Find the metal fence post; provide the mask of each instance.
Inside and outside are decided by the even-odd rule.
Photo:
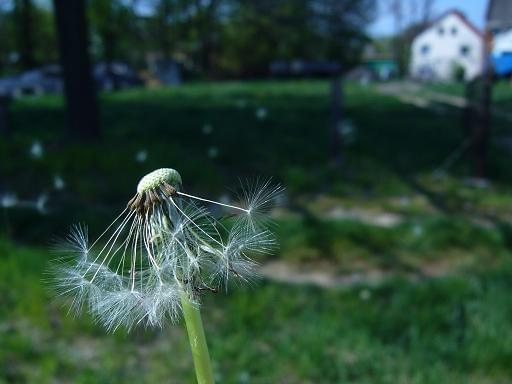
[[[343,146],[340,130],[343,117],[342,113],[343,109],[343,103],[342,82],[340,74],[338,73],[331,78],[331,136],[331,154],[333,162],[337,167],[341,167],[343,163],[342,144]]]
[[[9,136],[11,133],[10,121],[9,110],[10,98],[7,96],[0,96],[0,133],[4,136]]]

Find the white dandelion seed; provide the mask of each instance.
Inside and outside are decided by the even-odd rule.
[[[43,157],[43,147],[40,141],[36,140],[32,143],[32,144],[29,151],[30,156],[34,159],[39,159]]]
[[[54,265],[53,274],[56,288],[61,295],[69,297],[71,310],[77,312],[85,308],[110,332],[124,326],[128,331],[138,325],[162,327],[167,319],[173,321],[180,317],[181,309],[180,298],[184,293],[197,305],[202,291],[216,291],[220,286],[226,287],[231,278],[248,281],[255,277],[253,255],[271,253],[276,244],[271,232],[255,225],[253,214],[259,214],[261,208],[267,205],[280,188],[271,188],[271,192],[259,191],[245,192],[247,208],[218,202],[184,193],[181,189],[181,176],[173,169],[167,168],[154,171],[142,178],[137,187],[137,192],[124,210],[93,243],[89,245],[87,229],[83,226],[74,226],[65,240],[65,246],[58,248],[66,255]],[[195,202],[215,204],[238,214],[238,218],[230,229]],[[257,185],[269,189],[270,182]]]
[[[63,179],[60,175],[55,175],[53,179],[53,185],[56,190],[62,190],[64,189],[66,185],[64,180]]]
[[[144,163],[147,160],[148,154],[147,150],[141,149],[143,150],[140,150],[136,153],[135,158],[136,162],[140,163]]]
[[[218,157],[219,153],[219,151],[217,147],[213,146],[209,148],[207,153],[209,158],[211,158],[213,159]]]
[[[424,232],[424,227],[419,224],[415,224],[412,229],[413,234],[417,237],[421,237],[422,236]]]
[[[18,205],[19,201],[17,195],[13,193],[6,193],[0,196],[0,206],[3,208],[12,208]]]
[[[235,104],[237,108],[242,109],[246,108],[248,105],[249,104],[247,99],[243,98],[242,98],[235,100]]]
[[[43,193],[42,195],[41,193],[35,201],[34,204],[35,209],[41,214],[45,214],[48,213],[47,206],[48,201],[48,197],[47,195]]]
[[[238,220],[246,224],[253,232],[268,226],[273,223],[269,215],[271,208],[279,204],[283,199],[283,188],[279,185],[274,185],[271,179],[264,180],[256,179],[257,180],[241,183],[241,191],[239,194],[240,205],[246,209],[248,214],[239,216]]]
[[[213,132],[213,128],[211,124],[204,124],[202,128],[202,132],[204,135],[208,135],[212,133]]]
[[[255,115],[258,120],[264,120],[267,118],[268,112],[266,108],[264,107],[260,107],[255,111]]]
[[[371,298],[372,294],[370,290],[368,289],[362,289],[359,293],[360,300],[367,301]]]

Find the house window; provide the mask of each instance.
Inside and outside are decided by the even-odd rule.
[[[427,55],[430,51],[430,46],[427,44],[425,44],[421,46],[420,51],[422,55]]]
[[[438,29],[438,34],[441,36],[445,35],[444,34],[444,29],[441,25]]]
[[[457,31],[457,26],[456,28],[455,26],[451,28],[451,33],[453,36],[457,35],[458,29]]]
[[[469,56],[470,52],[471,51],[469,46],[467,45],[464,45],[460,46],[460,55],[464,57],[465,57]]]

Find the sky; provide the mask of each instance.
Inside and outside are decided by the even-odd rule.
[[[488,0],[434,0],[433,12],[434,16],[439,15],[448,10],[457,9],[466,15],[466,16],[477,28],[482,29],[484,25],[485,12],[486,12]],[[394,23],[393,18],[386,8],[386,4],[389,3],[389,0],[377,0],[379,7],[378,13],[376,19],[370,26],[368,30],[371,36],[376,37],[391,36],[394,31]],[[407,3],[412,0],[406,0],[403,2]]]

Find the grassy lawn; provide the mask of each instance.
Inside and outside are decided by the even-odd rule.
[[[164,330],[107,335],[86,317],[70,318],[43,287],[44,271],[50,255],[44,246],[75,222],[87,222],[92,238],[107,226],[134,193],[138,178],[157,167],[174,167],[181,172],[186,190],[206,197],[234,199],[239,179],[271,176],[287,188],[282,207],[274,212],[281,248],[273,257],[310,268],[323,264],[336,273],[348,274],[374,270],[393,272],[398,276],[377,286],[363,284],[344,289],[322,289],[306,286],[288,286],[264,280],[252,287],[205,297],[205,315],[218,383],[482,383],[511,381],[512,334],[510,289],[512,285],[512,230],[508,223],[512,213],[512,172],[507,151],[491,145],[488,169],[492,182],[484,186],[470,180],[469,160],[463,156],[441,173],[438,169],[463,140],[459,110],[448,110],[443,114],[410,106],[366,88],[349,85],[345,88],[346,114],[353,128],[345,134],[344,166],[339,170],[329,163],[329,86],[324,81],[209,84],[191,84],[176,89],[136,90],[101,96],[102,141],[90,143],[65,141],[62,99],[50,97],[25,99],[12,104],[13,136],[0,141],[0,192],[15,192],[21,200],[34,200],[43,194],[49,198],[45,215],[23,207],[0,210],[0,383],[52,383],[193,382],[188,346],[182,327],[170,327]],[[35,140],[42,144],[43,156],[35,159],[28,153]],[[64,190],[53,186],[57,175],[66,183]],[[140,150],[148,154],[143,163],[135,159]],[[380,217],[393,218],[390,225],[374,221]],[[496,119],[494,129],[503,130],[507,124]]]
[[[345,290],[325,290],[309,287],[291,287],[263,281],[253,288],[231,290],[228,295],[220,294],[207,296],[203,310],[218,382],[227,383],[337,383],[341,382],[374,383],[468,383],[509,382],[512,353],[512,329],[509,324],[512,311],[510,292],[512,285],[510,259],[484,271],[439,280],[428,280],[412,283],[398,279],[374,288],[361,285]],[[193,383],[191,362],[184,331],[181,326],[169,327],[162,331],[138,331],[127,336],[122,332],[108,336],[85,316],[78,319],[66,316],[66,312],[50,299],[40,283],[48,253],[42,250],[20,247],[2,240],[0,250],[4,256],[0,262],[1,314],[0,343],[0,360],[3,382],[51,383],[56,382],[89,383],[160,382]]]
[[[493,104],[498,107],[507,108],[512,104],[512,87],[509,81],[504,80],[500,80],[495,83],[493,89]],[[432,91],[450,95],[464,97],[466,90],[465,85],[461,83],[441,83],[437,84],[425,84],[423,88],[428,91]]]
[[[281,224],[282,254],[289,260],[319,258],[335,261],[366,257],[371,265],[388,256],[417,259],[419,249],[429,253],[432,259],[456,248],[454,255],[475,246],[473,233],[490,232],[481,226],[482,218],[500,223],[491,236],[476,236],[477,239],[491,239],[492,245],[512,243],[507,223],[512,214],[512,178],[507,152],[491,148],[488,171],[494,183],[484,188],[472,186],[468,181],[470,161],[462,156],[444,175],[434,173],[463,140],[458,110],[440,115],[401,103],[393,98],[378,95],[373,90],[348,85],[345,90],[346,114],[354,126],[344,154],[346,165],[340,170],[329,165],[329,89],[326,82],[193,84],[176,89],[136,90],[101,97],[103,139],[97,143],[70,143],[64,140],[62,100],[48,97],[21,100],[13,105],[13,127],[16,128],[12,138],[0,141],[0,173],[6,191],[15,191],[21,199],[35,200],[41,193],[48,196],[48,215],[41,216],[25,209],[3,210],[2,228],[9,236],[35,243],[47,242],[53,235],[65,233],[71,222],[88,222],[92,236],[104,228],[132,195],[139,176],[166,165],[180,170],[188,191],[215,198],[235,198],[230,188],[238,186],[240,179],[271,176],[286,187],[285,208],[278,220]],[[361,209],[370,216],[381,213],[399,214],[401,225],[384,230],[370,223],[352,223],[351,220],[330,220],[338,207]],[[28,152],[34,140],[40,141],[45,151],[42,158],[32,159]],[[64,178],[66,189],[57,190],[52,185],[55,175]],[[147,160],[141,163],[134,160],[139,151],[147,151]],[[432,242],[442,232],[447,239],[457,237],[457,241]],[[258,109],[265,108],[267,115],[263,121],[255,116]],[[413,232],[422,234],[411,240],[407,236]],[[488,240],[480,244],[488,249]],[[342,233],[350,233],[349,240]]]

